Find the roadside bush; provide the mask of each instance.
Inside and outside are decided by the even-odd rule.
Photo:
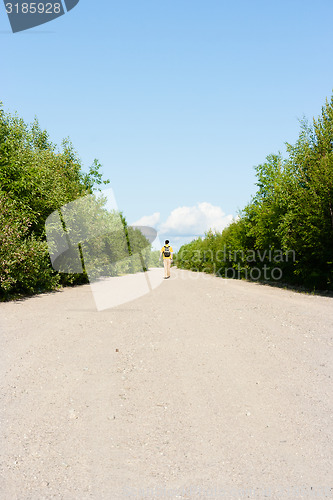
[[[6,194],[0,192],[0,235],[1,239],[0,252],[0,298],[6,298],[10,293],[23,294],[29,294],[38,291],[47,290],[56,288],[59,283],[60,279],[51,268],[47,246],[45,242],[37,240],[34,235],[29,235],[29,229],[31,225],[31,221],[17,210],[17,205],[14,201],[10,200]]]
[[[333,95],[330,101],[327,100],[318,119],[313,121],[312,127],[303,120],[298,140],[295,145],[287,144],[288,159],[283,159],[280,154],[267,155],[265,163],[255,166],[258,190],[255,195],[236,220],[220,233],[207,232],[204,239],[199,238],[180,248],[177,265],[182,268],[215,273],[223,277],[247,278],[264,281],[279,280],[292,285],[304,286],[311,289],[333,290]]]

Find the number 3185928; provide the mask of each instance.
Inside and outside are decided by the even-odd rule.
[[[50,14],[59,14],[61,11],[61,3],[54,3],[56,4],[48,3],[45,4],[41,3],[13,3],[9,2],[5,4],[7,13],[10,14],[14,13],[19,14],[19,13],[26,14],[30,13],[31,14],[45,14],[43,13]]]

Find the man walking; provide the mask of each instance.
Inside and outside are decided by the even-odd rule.
[[[163,254],[164,272],[164,279],[166,279],[170,278],[170,271],[171,263],[173,259],[173,249],[169,244],[169,240],[165,240],[165,245],[162,247],[159,259],[160,261]]]

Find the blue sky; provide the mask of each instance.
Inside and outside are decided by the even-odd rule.
[[[285,151],[284,142],[296,142],[299,130],[299,118],[318,116],[326,97],[330,98],[333,87],[333,32],[332,28],[333,4],[331,0],[230,1],[218,0],[140,0],[98,1],[80,0],[79,4],[67,14],[45,25],[12,35],[3,3],[0,8],[1,77],[0,96],[6,111],[16,112],[28,122],[37,116],[42,127],[47,129],[53,142],[60,143],[63,137],[70,137],[86,169],[96,157],[102,164],[105,177],[110,178],[118,205],[130,223],[138,221],[153,225],[177,247],[181,242],[203,233],[210,226],[219,231],[244,207],[256,190],[253,166],[265,161],[267,154]]]

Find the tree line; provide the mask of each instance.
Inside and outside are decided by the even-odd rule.
[[[87,261],[91,269],[90,276],[100,276],[106,273],[112,276],[147,269],[149,262],[150,243],[140,230],[129,227],[123,213],[106,209],[106,201],[96,189],[110,182],[103,179],[99,162],[95,159],[88,172],[84,172],[81,162],[69,139],[64,139],[60,147],[52,143],[46,130],[42,130],[37,119],[28,125],[21,117],[5,113],[0,102],[0,300],[23,294],[32,294],[47,290],[53,290],[62,285],[70,285],[88,282]],[[87,200],[81,207],[81,212],[72,210],[66,221],[66,232],[72,236],[75,226],[77,232],[84,231],[85,226],[95,227],[95,237],[76,246],[75,251],[78,252],[82,268],[73,267],[73,248],[59,256],[56,267],[51,265],[49,246],[46,237],[45,222],[52,213],[58,214],[61,221],[62,207],[80,199]],[[60,242],[59,236],[53,243],[55,253]],[[65,231],[63,226],[57,231]]]
[[[320,115],[310,123],[306,119],[302,121],[297,142],[293,144],[286,143],[287,157],[283,158],[280,153],[267,156],[265,162],[255,167],[257,180],[257,191],[249,203],[229,226],[220,232],[209,231],[203,238],[199,238],[181,247],[177,255],[177,267],[213,273],[219,276],[229,278],[244,278],[256,281],[280,282],[304,287],[308,289],[333,290],[333,95],[322,107]]]

